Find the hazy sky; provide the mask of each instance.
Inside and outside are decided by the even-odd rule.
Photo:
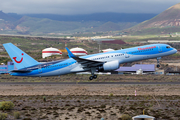
[[[170,7],[180,2],[179,0],[0,0],[0,10],[1,10],[6,13],[20,13],[18,14],[25,13],[45,13],[64,14],[85,14],[94,13],[107,12],[128,13],[160,13]]]

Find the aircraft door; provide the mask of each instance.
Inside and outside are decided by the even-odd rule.
[[[129,56],[128,52],[125,52],[125,58],[129,58]]]
[[[162,47],[160,46],[158,46],[158,51],[161,52],[162,52]]]
[[[42,73],[42,69],[40,64],[38,67],[38,72],[41,73]]]
[[[71,69],[72,65],[69,61],[69,69],[70,67]]]

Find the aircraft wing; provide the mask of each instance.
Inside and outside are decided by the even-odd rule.
[[[72,58],[74,59],[80,64],[85,67],[89,67],[88,68],[92,67],[96,67],[100,65],[103,65],[104,63],[105,62],[96,61],[85,59],[77,57]]]
[[[102,65],[106,62],[96,61],[90,60],[88,59],[80,58],[77,56],[75,56],[66,46],[67,53],[68,51],[68,56],[71,58],[75,59],[78,63],[85,67],[89,68],[94,67],[96,67],[100,65]]]

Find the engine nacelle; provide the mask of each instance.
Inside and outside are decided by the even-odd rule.
[[[115,70],[119,68],[119,61],[112,61],[110,62],[104,63],[102,67],[101,65],[98,69],[99,72],[108,71],[110,71]]]

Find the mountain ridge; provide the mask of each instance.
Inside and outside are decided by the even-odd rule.
[[[66,33],[87,32],[98,32],[115,31],[119,31],[133,26],[140,22],[153,16],[155,16],[155,14],[139,14],[111,13],[100,13],[85,15],[61,16],[63,15],[51,15],[49,16],[43,15],[39,17],[36,17],[37,14],[33,17],[29,15],[29,16],[14,14],[16,13],[10,13],[6,14],[1,11],[3,15],[1,16],[0,14],[0,19],[3,19],[3,21],[0,21],[0,33],[12,33],[25,34],[29,34],[44,33],[42,34],[51,33]],[[57,20],[54,20],[53,17],[57,17]]]
[[[91,14],[77,15],[66,15],[50,14],[24,14],[24,16],[26,16],[38,18],[47,18],[52,20],[63,21],[97,21],[110,22],[108,21],[115,22],[141,22],[145,20],[147,20],[153,17],[158,14],[142,13],[116,13],[110,12],[106,12],[104,13],[95,13]]]
[[[168,32],[167,28],[168,29],[172,29],[170,30],[169,31],[169,32],[173,32],[177,30],[178,27],[179,29],[180,25],[180,3],[177,4],[173,6],[172,6],[156,16],[149,20],[143,22],[129,29],[131,31],[138,31],[143,33],[142,31],[146,32],[144,31],[147,29],[151,29],[155,30],[155,28],[159,29],[160,32],[161,30],[161,33],[164,33],[164,31],[167,31],[166,33],[168,33]],[[176,30],[173,30],[173,26],[176,29]],[[176,32],[180,32],[179,30]]]
[[[5,21],[16,21],[18,19],[14,19],[16,18],[10,16],[2,11],[0,11],[0,19],[4,20]]]

